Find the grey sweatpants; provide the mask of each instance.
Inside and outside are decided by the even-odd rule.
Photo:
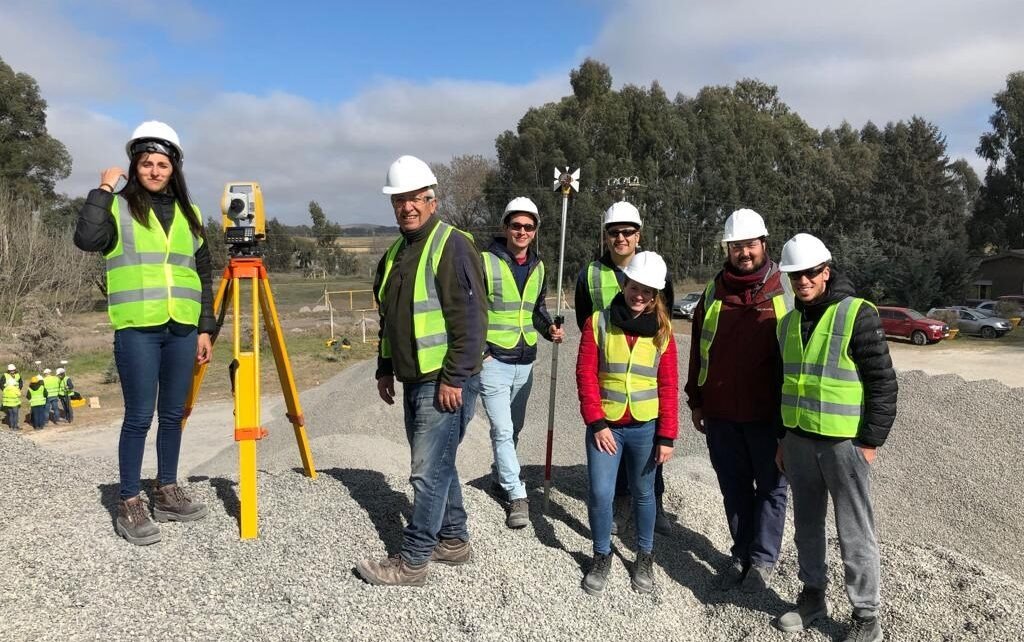
[[[827,583],[826,524],[828,497],[832,497],[842,559],[844,564],[845,588],[857,616],[871,616],[877,614],[880,601],[880,559],[870,495],[870,466],[852,440],[835,441],[811,439],[788,432],[782,442],[785,473],[792,487],[796,547],[799,565],[799,578],[807,587],[824,588]]]

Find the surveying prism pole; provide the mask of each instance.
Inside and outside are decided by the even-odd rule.
[[[571,193],[579,191],[579,184],[580,168],[570,173],[568,166],[563,173],[554,168],[554,190],[562,192],[562,204],[561,227],[556,300],[556,314],[554,319],[556,327],[561,327],[564,321],[561,312],[563,272],[568,200]],[[559,343],[552,343],[552,358],[546,451],[545,462],[544,493],[544,513],[548,512],[550,495],[555,405],[557,389],[557,380]]]
[[[211,342],[216,342],[228,304],[232,308],[233,357],[228,369],[234,403],[234,438],[239,447],[239,526],[241,539],[252,539],[258,536],[256,442],[268,435],[260,417],[260,312],[272,350],[280,384],[287,408],[286,416],[292,424],[305,476],[313,479],[317,477],[308,443],[303,415],[267,272],[258,248],[263,237],[262,197],[258,182],[227,184],[221,208],[225,217],[225,230],[230,249],[229,264],[225,267],[214,301],[214,314],[217,318],[217,329],[211,336]],[[191,413],[209,362],[194,365],[192,384],[186,399],[182,430]],[[248,347],[242,343],[242,285],[248,281],[252,321]]]

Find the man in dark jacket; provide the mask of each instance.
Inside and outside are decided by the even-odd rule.
[[[846,592],[853,608],[853,621],[846,642],[879,642],[884,638],[878,618],[880,561],[870,494],[870,470],[877,448],[885,442],[896,415],[898,386],[878,314],[873,304],[854,296],[853,286],[831,266],[831,254],[820,240],[808,234],[798,234],[784,245],[781,266],[792,281],[797,307],[780,321],[778,333],[783,359],[782,416],[787,432],[778,451],[778,464],[787,476],[793,491],[795,536],[802,587],[795,609],[782,615],[776,625],[785,632],[799,631],[827,613],[826,519],[828,499],[831,495],[845,573]]]
[[[430,560],[451,565],[467,563],[472,557],[466,516],[456,464],[457,450],[475,410],[487,322],[484,283],[480,257],[468,235],[436,218],[435,176],[421,159],[403,155],[390,166],[383,192],[389,194],[401,235],[378,263],[374,286],[380,314],[380,341],[376,377],[379,396],[388,404],[394,404],[396,378],[402,382],[406,436],[411,448],[411,483],[414,494],[412,516],[404,531],[400,555],[381,560],[363,559],[356,564],[356,572],[370,584],[420,586],[425,584]]]
[[[486,354],[481,375],[481,398],[490,423],[490,435],[494,457],[493,475],[508,503],[506,527],[523,529],[529,522],[527,492],[522,481],[516,451],[520,433],[524,426],[527,402],[531,391],[533,363],[536,359],[538,334],[550,341],[561,342],[565,331],[555,325],[546,308],[545,267],[532,245],[540,222],[536,204],[528,197],[517,197],[507,204],[502,221],[503,236],[495,238],[482,256],[487,286],[488,322]]]
[[[717,475],[732,541],[730,563],[719,573],[718,588],[727,591],[739,585],[745,592],[756,593],[768,587],[780,551],[786,513],[787,482],[776,466],[775,457],[782,432],[780,406],[782,368],[775,323],[794,305],[790,284],[767,254],[767,230],[761,215],[750,209],[733,211],[725,223],[722,243],[728,256],[724,266],[706,288],[695,309],[692,324],[688,381],[685,387],[695,429],[706,435],[710,459]]]

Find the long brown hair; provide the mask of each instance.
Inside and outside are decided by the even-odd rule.
[[[142,151],[132,156],[128,171],[128,179],[127,183],[120,193],[127,202],[132,216],[140,225],[149,226],[149,213],[152,207],[152,199],[148,190],[143,187],[138,179],[137,165],[142,158],[152,152]],[[180,161],[172,156],[168,156],[172,166],[172,171],[168,186],[187,222],[194,238],[203,238],[205,230],[193,207]]]
[[[658,330],[654,338],[655,346],[663,352],[673,334],[673,328],[671,320],[663,291],[658,291],[652,302],[648,304],[645,313],[652,312],[656,314],[658,325]]]

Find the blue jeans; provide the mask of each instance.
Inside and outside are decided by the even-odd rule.
[[[3,408],[6,413],[7,420],[9,427],[13,430],[19,430],[19,416],[20,406],[11,406]]]
[[[411,448],[411,468],[410,483],[413,489],[413,503],[412,518],[404,529],[401,556],[408,564],[417,565],[427,562],[440,538],[468,540],[467,518],[456,466],[457,449],[474,414],[480,383],[478,374],[467,379],[462,391],[462,406],[454,412],[443,412],[437,404],[437,381],[402,385],[406,435]]]
[[[588,501],[588,514],[593,541],[594,554],[609,554],[611,550],[611,533],[613,502],[615,496],[616,480],[621,461],[625,459],[631,495],[633,500],[638,549],[644,552],[652,552],[653,547],[656,506],[654,495],[655,464],[654,453],[655,420],[639,424],[632,424],[625,427],[610,427],[617,446],[616,452],[613,456],[598,450],[592,433],[588,428],[586,439],[589,484]]]
[[[492,470],[497,482],[507,494],[509,501],[527,497],[525,486],[520,478],[520,467],[516,452],[520,433],[524,427],[527,402],[531,391],[533,364],[508,364],[491,357],[484,362],[480,378],[482,402],[490,423],[490,435],[494,459]]]
[[[176,483],[184,404],[192,379],[192,370],[196,355],[197,335],[196,329],[185,330],[167,325],[158,330],[121,329],[116,331],[114,337],[114,355],[124,396],[125,414],[121,430],[118,453],[120,473],[120,497],[125,499],[138,495],[145,442],[155,410],[158,414],[157,453],[158,483],[163,484]]]
[[[48,397],[46,405],[48,415],[51,422],[56,424],[60,416],[59,402],[58,397],[54,396],[55,397]]]
[[[733,541],[730,555],[744,563],[753,563],[763,566],[773,566],[778,559],[782,540],[786,513],[788,484],[786,478],[779,472],[775,459],[778,443],[774,422],[753,422],[739,423],[707,417],[705,421],[707,443],[712,464],[717,476],[722,495],[729,528]]]
[[[47,421],[47,405],[42,405],[30,407],[31,417],[31,422],[34,428],[37,430],[43,429],[46,425]]]

